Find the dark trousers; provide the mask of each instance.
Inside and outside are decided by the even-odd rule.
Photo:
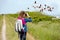
[[[27,32],[18,32],[18,37],[19,35],[20,40],[26,40],[26,36]]]

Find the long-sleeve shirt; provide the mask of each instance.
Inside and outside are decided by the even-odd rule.
[[[30,18],[26,18],[24,19],[26,23],[28,22],[32,22],[32,19]],[[23,24],[24,30],[24,32],[27,32],[27,25],[25,24]]]

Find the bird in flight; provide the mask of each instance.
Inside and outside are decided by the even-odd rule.
[[[36,0],[34,3],[36,4]]]

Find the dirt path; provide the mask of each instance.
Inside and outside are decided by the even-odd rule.
[[[31,35],[28,33],[27,34],[27,40],[35,40],[35,38]]]
[[[3,16],[3,20],[2,31],[2,40],[6,40],[6,26],[5,19],[5,15]]]

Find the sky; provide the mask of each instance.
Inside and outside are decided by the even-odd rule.
[[[29,11],[38,11],[38,9],[34,9],[32,6],[34,5],[34,1],[37,1],[37,4],[36,5],[42,4],[42,5],[46,4],[51,6],[55,8],[54,9],[52,12],[45,11],[44,10],[45,14],[57,16],[60,16],[60,0],[0,0],[0,14],[4,14],[3,13],[5,14],[10,13],[14,13],[18,12],[22,10],[27,11],[28,9],[27,10],[28,6],[30,8]]]

